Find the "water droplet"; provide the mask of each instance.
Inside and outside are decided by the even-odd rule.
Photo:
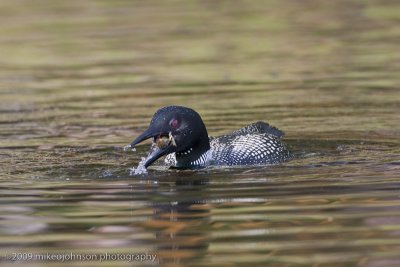
[[[129,176],[130,174],[130,176],[137,175],[147,174],[147,170],[144,165],[145,162],[145,158],[143,157],[142,156],[141,160],[138,165],[137,168],[133,167],[130,170]]]
[[[129,146],[131,145],[127,145],[123,147],[123,151],[134,151],[135,153],[136,149],[136,148]]]

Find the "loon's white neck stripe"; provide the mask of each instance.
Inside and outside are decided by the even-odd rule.
[[[209,161],[211,157],[211,149],[200,155],[200,157],[198,159],[190,163],[193,166],[206,166]]]
[[[193,148],[189,148],[188,150],[181,152],[176,152],[176,155],[189,155],[193,150]]]
[[[191,166],[204,166],[208,165],[212,155],[212,153],[211,149],[205,152],[206,153],[201,154],[199,158],[191,162],[190,163]],[[185,155],[189,154],[194,150],[191,148],[187,154],[182,153],[184,152],[176,153],[172,153],[166,156],[165,161],[166,164],[177,167],[176,166],[178,165],[178,162],[176,158],[177,155]]]

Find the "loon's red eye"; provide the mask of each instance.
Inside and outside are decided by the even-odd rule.
[[[179,125],[179,123],[177,119],[172,119],[169,123],[169,125],[173,128],[177,128]]]

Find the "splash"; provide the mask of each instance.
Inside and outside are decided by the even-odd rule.
[[[136,149],[137,148],[132,147],[130,146],[132,145],[127,145],[123,147],[123,151],[134,151],[135,153]]]
[[[133,167],[130,170],[130,171],[129,175],[131,176],[138,175],[147,174],[147,170],[145,166],[144,165],[146,158],[142,157],[141,160],[138,165],[137,168]]]

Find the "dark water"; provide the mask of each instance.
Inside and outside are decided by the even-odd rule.
[[[64,266],[115,266],[138,265],[194,266],[400,266],[400,75],[400,6],[398,1],[76,1],[0,1],[0,227],[1,265]],[[129,176],[129,168],[136,166],[148,148],[148,144],[139,147],[138,152],[124,152],[122,148],[145,129],[153,113],[160,107],[172,104],[190,106],[201,114],[211,135],[223,134],[258,120],[266,121],[286,132],[286,142],[297,158],[280,166],[178,171],[155,166],[146,176]],[[37,256],[46,253],[61,255],[70,253],[102,256],[106,253],[126,257],[115,260],[41,260]],[[139,253],[156,254],[156,261],[128,261],[126,256]],[[26,258],[16,263],[8,260],[16,255]]]

